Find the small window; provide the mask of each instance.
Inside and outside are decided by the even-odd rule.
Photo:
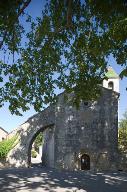
[[[111,80],[108,84],[108,88],[112,90],[114,90],[114,85],[112,81]]]
[[[84,106],[88,106],[90,104],[86,101],[84,101]]]
[[[2,141],[6,138],[2,137]]]

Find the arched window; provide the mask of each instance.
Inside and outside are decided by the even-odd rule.
[[[89,155],[85,154],[84,153],[81,157],[81,170],[90,170],[90,159]]]
[[[108,84],[108,89],[114,90],[114,85],[112,81],[111,80]]]

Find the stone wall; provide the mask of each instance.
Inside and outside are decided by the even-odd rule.
[[[126,171],[127,173],[127,153],[120,151],[119,150],[119,154],[117,164],[118,162],[117,167],[120,172],[121,171]]]
[[[72,106],[64,100],[64,95],[59,96],[59,101],[57,105],[56,112],[56,123],[55,146],[55,166],[58,168],[70,169],[71,170],[77,169],[81,169],[81,158],[80,160],[82,154],[89,154],[90,158],[91,169],[114,169],[115,167],[114,163],[117,152],[118,135],[117,130],[118,132],[118,95],[111,91],[103,88],[101,97],[95,102],[82,102],[78,110]]]
[[[44,166],[53,167],[54,167],[54,133],[55,127],[51,127],[51,128],[45,130],[43,135],[44,137],[43,146],[42,159],[42,163]]]
[[[0,159],[0,168],[5,168],[7,165],[6,159]]]
[[[8,156],[8,160],[12,165],[19,166],[30,166],[30,152],[33,141],[37,135],[40,131],[44,131],[45,135],[45,140],[43,148],[43,156],[42,156],[44,165],[61,169],[65,169],[74,170],[81,169],[81,156],[85,154],[89,155],[90,159],[90,169],[95,170],[100,170],[115,169],[115,162],[117,155],[118,133],[118,94],[108,89],[102,88],[102,92],[101,96],[97,101],[93,102],[81,102],[80,107],[77,109],[71,104],[70,99],[67,101],[65,101],[65,93],[60,94],[58,97],[58,101],[56,105],[52,105],[40,113],[32,117],[19,128],[18,130],[20,137],[19,144],[10,152]],[[69,95],[70,98],[74,95]]]

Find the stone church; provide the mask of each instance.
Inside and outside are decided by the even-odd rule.
[[[119,77],[113,69],[114,68],[109,67],[106,75],[109,79],[103,81],[103,85],[101,88],[101,94],[100,98],[96,101],[92,102],[81,102],[79,109],[77,109],[64,99],[64,93],[61,93],[58,97],[58,101],[56,105],[51,105],[40,113],[30,118],[23,124],[17,129],[20,136],[18,144],[10,152],[8,156],[8,162],[17,167],[24,166],[29,167],[31,162],[30,155],[31,148],[34,140],[38,133],[43,132],[44,136],[44,140],[42,156],[42,165],[46,166],[60,169],[77,170],[103,170],[116,169],[117,163],[116,161],[118,152],[118,109],[119,87]]]

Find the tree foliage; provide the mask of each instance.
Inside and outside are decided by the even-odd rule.
[[[39,151],[39,146],[42,146],[43,144],[43,136],[42,131],[41,134],[40,132],[38,136],[37,134],[37,138],[36,136],[34,143],[34,147],[36,151]]]
[[[21,35],[24,31],[24,29],[22,25],[20,24],[19,20],[19,16],[23,14],[24,9],[28,6],[31,1],[32,0],[25,0],[27,1],[21,0],[10,0],[12,1],[6,0],[6,4],[4,0],[1,0],[0,3],[0,47],[1,49],[3,45],[6,45],[12,52],[17,51],[18,51],[18,46],[20,43],[21,39]]]
[[[119,125],[119,147],[121,151],[127,153],[127,112],[125,112],[124,117],[120,122]]]
[[[8,48],[13,54],[18,53],[20,58],[15,62],[8,64],[1,60],[0,71],[0,79],[1,83],[0,94],[1,107],[6,100],[10,102],[9,108],[12,113],[20,114],[20,108],[24,111],[28,110],[29,108],[28,104],[33,105],[36,111],[40,110],[45,104],[49,104],[56,101],[56,97],[55,90],[56,88],[76,93],[72,103],[78,105],[81,100],[89,100],[96,99],[100,92],[98,85],[102,83],[107,66],[107,59],[112,53],[119,66],[120,64],[123,68],[120,77],[127,76],[127,23],[127,3],[123,0],[109,0],[111,1],[87,0],[82,1],[80,0],[47,0],[42,11],[42,17],[37,18],[36,22],[32,21],[31,16],[27,16],[27,22],[30,22],[31,27],[30,31],[25,33],[25,30],[21,24],[19,19],[23,14],[30,1],[26,0],[11,1],[7,0],[8,6],[4,6],[4,1],[1,1],[0,10],[0,28],[1,48],[4,49]],[[27,38],[25,46],[23,46],[21,40],[24,33]],[[5,83],[3,77],[3,76],[7,76]]]
[[[36,158],[37,156],[37,152],[35,150],[31,150],[31,156],[32,158]]]

